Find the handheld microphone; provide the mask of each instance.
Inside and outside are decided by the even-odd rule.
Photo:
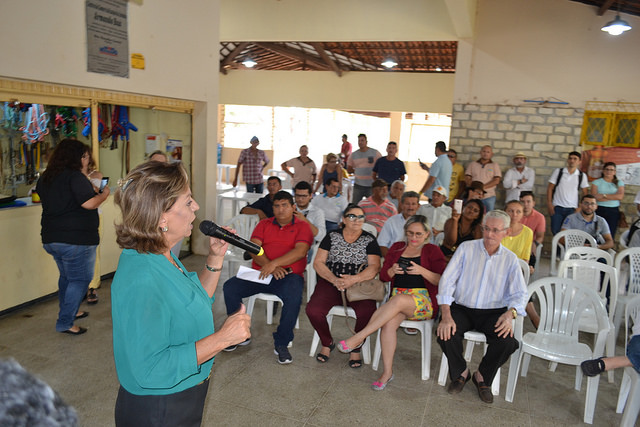
[[[258,256],[262,256],[264,252],[263,248],[252,242],[232,233],[212,222],[212,221],[205,220],[200,223],[199,228],[202,233],[206,235],[224,240],[233,245]]]

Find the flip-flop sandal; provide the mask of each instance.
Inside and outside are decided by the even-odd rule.
[[[349,360],[349,367],[355,369],[361,368],[362,366],[362,360],[360,359],[356,360]]]
[[[330,357],[321,353],[318,353],[316,356],[316,361],[320,363],[326,363],[328,360],[329,362]]]
[[[92,305],[98,303],[98,297],[97,293],[94,289],[90,289],[87,295],[87,303]]]

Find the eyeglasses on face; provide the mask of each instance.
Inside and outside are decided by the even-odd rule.
[[[425,236],[427,234],[424,232],[414,232],[408,231],[407,230],[406,235],[411,238],[413,237],[420,238]]]
[[[348,214],[344,216],[352,222],[359,221],[364,221],[365,219],[365,215],[358,215],[352,214]]]
[[[483,226],[482,229],[483,231],[488,233],[492,232],[492,233],[496,234],[506,230],[506,228],[501,229],[488,227],[489,226]]]

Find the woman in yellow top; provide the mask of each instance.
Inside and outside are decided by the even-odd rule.
[[[530,262],[531,252],[531,247],[533,239],[533,231],[528,227],[521,223],[524,213],[524,208],[522,202],[516,200],[508,202],[505,208],[505,211],[511,219],[511,223],[508,234],[501,242],[503,246],[515,253],[518,258],[525,260],[529,264],[530,274],[532,274],[534,269]],[[530,300],[526,307],[527,314],[537,329],[540,318],[533,304]]]

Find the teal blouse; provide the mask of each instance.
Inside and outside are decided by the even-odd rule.
[[[111,286],[114,358],[119,382],[128,392],[138,395],[164,395],[179,392],[199,384],[209,376],[213,363],[213,358],[200,365],[197,362],[195,342],[214,333],[212,306],[214,298],[210,298],[194,272],[188,272],[176,257],[172,258],[186,273],[182,273],[161,254],[141,254],[131,249],[125,249],[121,254],[116,272]]]

